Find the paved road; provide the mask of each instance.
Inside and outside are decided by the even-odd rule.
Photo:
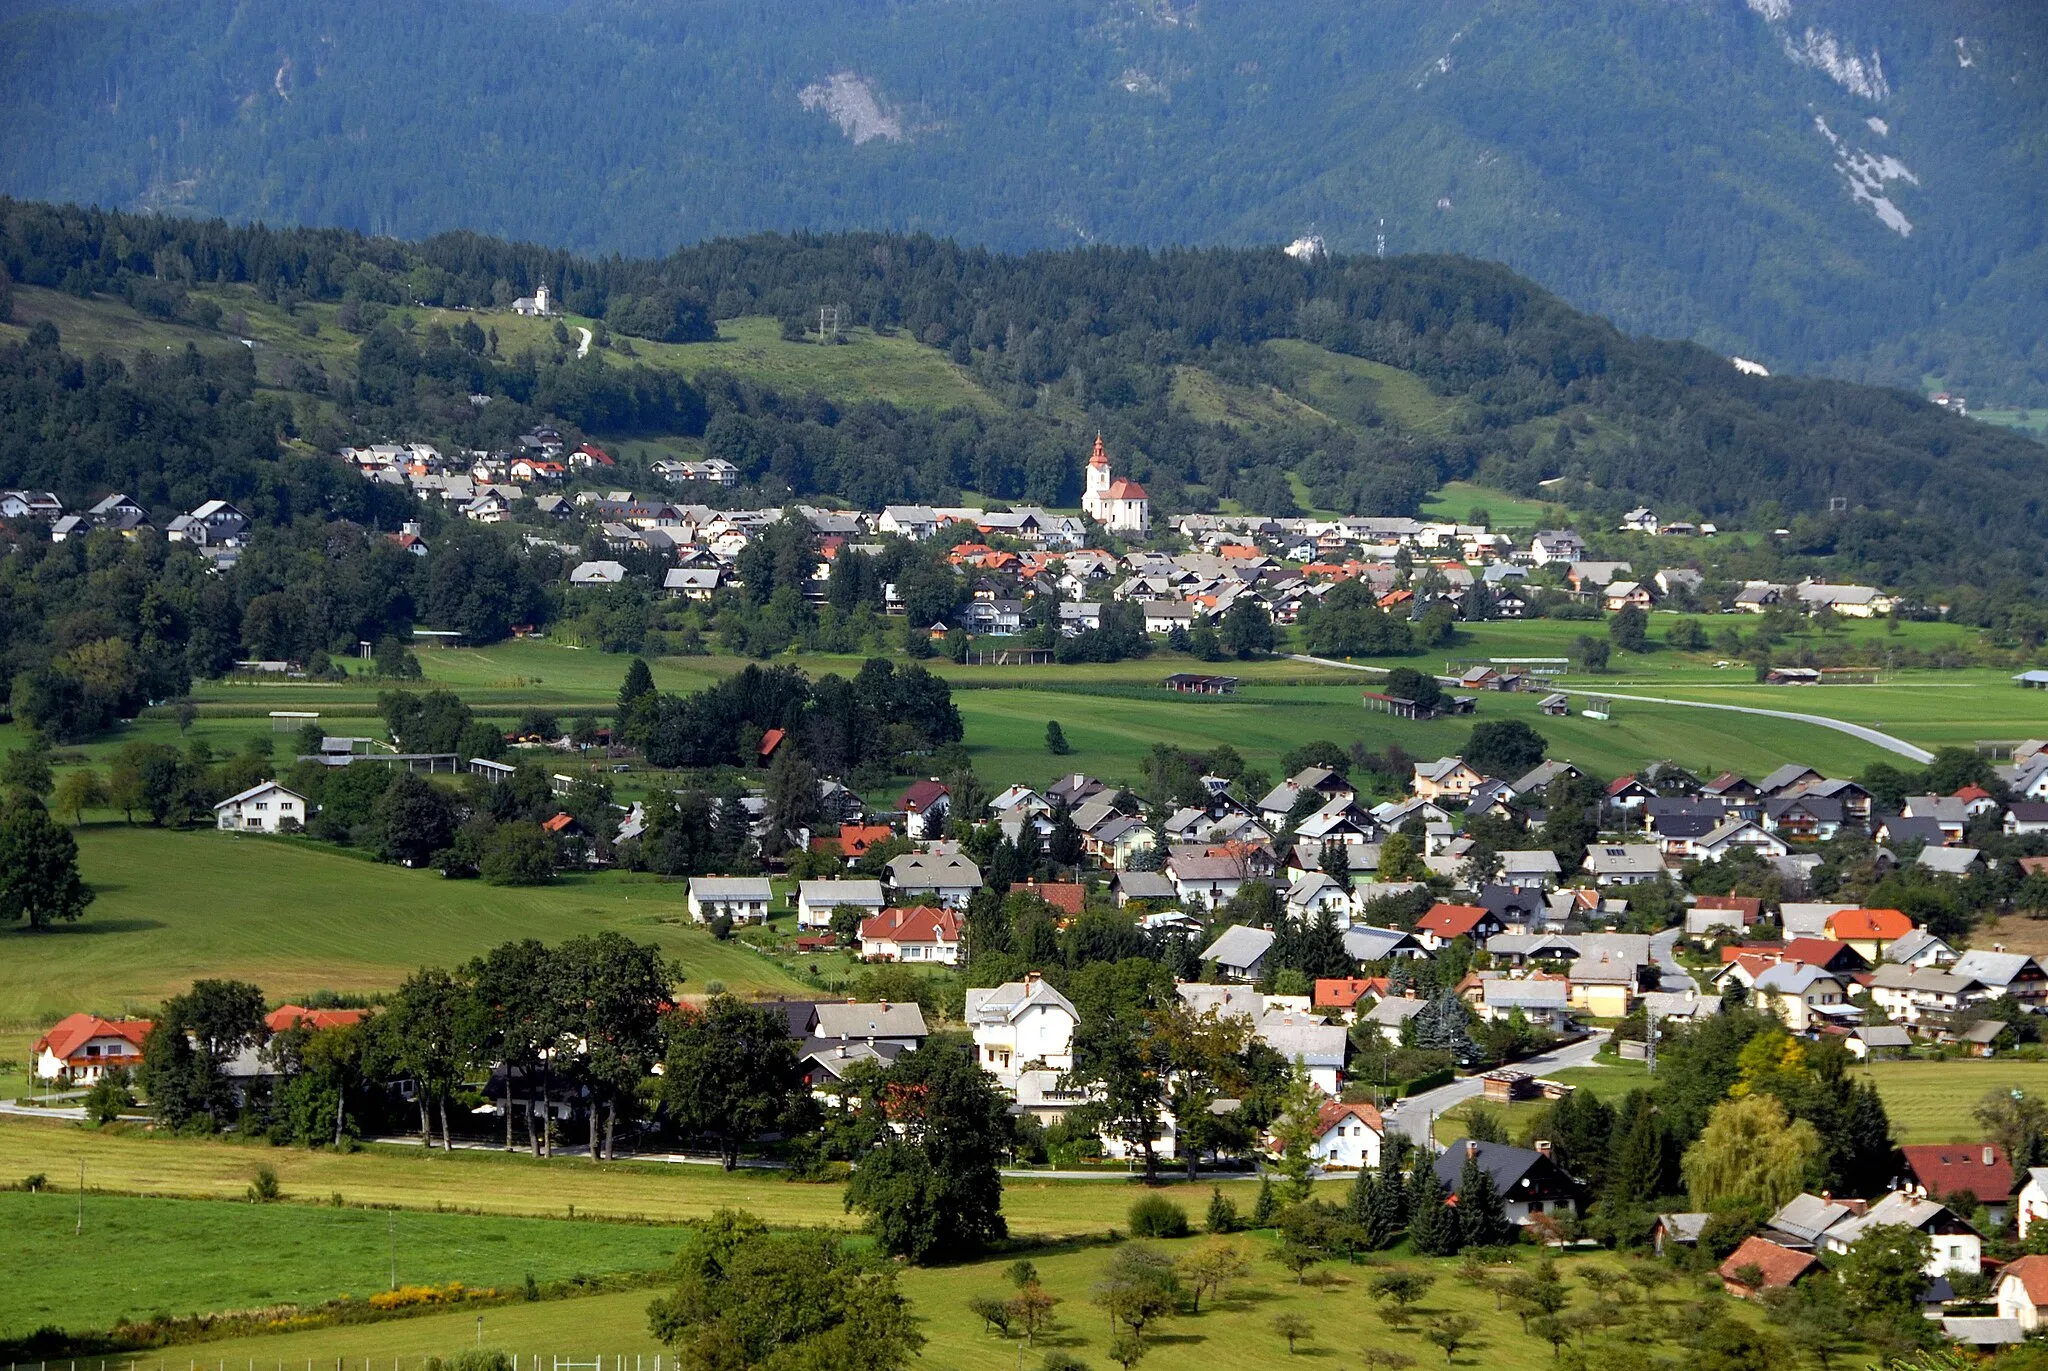
[[[577,354],[579,358],[587,357],[593,341],[593,331],[587,327],[578,326],[577,331],[581,336]]]
[[[1562,693],[1595,696],[1606,699],[1663,704],[1803,722],[1847,734],[1924,765],[1933,761],[1932,752],[1875,729],[1816,714],[1710,702],[1616,693],[1588,688],[1562,687]]]
[[[1876,729],[1816,714],[1701,701],[1618,693],[1584,687],[1557,687],[1562,693],[1592,696],[1607,699],[1671,705],[1683,707],[1723,711],[1802,722],[1844,733],[1924,765],[1934,760],[1932,752]],[[1383,674],[1389,669],[1369,666],[1303,654],[1289,654],[1292,660],[1333,668]]]
[[[0,1101],[0,1115],[45,1120],[60,1120],[83,1121],[87,1115],[83,1107],[53,1107],[21,1106],[10,1100]]]
[[[1480,1076],[1459,1077],[1449,1084],[1397,1102],[1382,1113],[1390,1130],[1402,1133],[1418,1143],[1426,1141],[1435,1117],[1481,1093],[1483,1086]],[[1539,1075],[1561,1069],[1593,1065],[1599,1048],[1609,1035],[1603,1030],[1577,1043],[1515,1064],[1516,1069],[1527,1070]]]

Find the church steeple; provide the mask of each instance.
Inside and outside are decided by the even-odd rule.
[[[1102,436],[1098,431],[1095,439],[1092,456],[1089,461],[1089,466],[1107,469],[1109,464]]]

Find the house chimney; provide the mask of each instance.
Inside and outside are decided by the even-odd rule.
[[[1467,1158],[1476,1158],[1479,1150],[1479,1140],[1468,1137],[1465,1141],[1465,1147]]]
[[[1534,1142],[1534,1150],[1541,1156],[1547,1159],[1552,1157],[1552,1141],[1545,1139],[1539,1139]]]

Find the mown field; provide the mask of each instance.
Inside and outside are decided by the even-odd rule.
[[[0,1028],[27,1034],[76,1009],[103,1013],[146,1012],[197,977],[230,975],[254,981],[275,1001],[324,989],[360,992],[390,989],[421,964],[455,965],[507,939],[534,937],[550,942],[608,928],[657,944],[684,967],[686,991],[702,991],[714,980],[739,993],[804,989],[766,959],[687,925],[684,885],[621,873],[564,876],[547,888],[502,888],[377,863],[305,842],[224,835],[205,830],[179,833],[113,823],[80,830],[81,867],[99,898],[80,922],[45,932],[0,931]]]
[[[1422,1366],[1436,1365],[1443,1354],[1421,1334],[1439,1316],[1459,1315],[1472,1320],[1473,1334],[1449,1361],[1452,1366],[1542,1371],[1555,1365],[1550,1345],[1523,1331],[1516,1313],[1497,1310],[1494,1295],[1457,1279],[1455,1262],[1381,1255],[1370,1265],[1329,1264],[1299,1284],[1270,1257],[1277,1245],[1271,1233],[1236,1236],[1251,1270],[1221,1299],[1155,1324],[1148,1330],[1145,1368],[1263,1371],[1278,1365],[1359,1366],[1368,1347],[1403,1353]],[[1003,1270],[1011,1256],[948,1267],[905,1269],[899,1281],[927,1343],[914,1364],[935,1371],[1005,1371],[1037,1366],[1047,1351],[1060,1350],[1092,1368],[1109,1366],[1107,1319],[1090,1298],[1116,1248],[1093,1242],[1028,1251],[1044,1286],[1057,1300],[1057,1327],[1027,1352],[1021,1339],[991,1334],[967,1306],[970,1298],[1009,1294]],[[638,1291],[548,1303],[511,1305],[483,1311],[482,1343],[528,1358],[640,1358],[644,1367],[663,1349],[647,1332],[648,1291]],[[206,1343],[189,1350],[219,1363],[291,1366],[305,1360],[358,1359],[411,1371],[422,1360],[477,1343],[476,1314],[456,1312],[391,1322]],[[1396,1332],[1380,1317],[1368,1284],[1378,1271],[1398,1264],[1434,1276],[1410,1329]],[[1596,1268],[1627,1271],[1639,1263],[1604,1255],[1565,1258],[1560,1267],[1575,1311],[1596,1304],[1583,1273]],[[1680,1277],[1652,1290],[1643,1326],[1669,1331],[1668,1313],[1703,1296]],[[1313,1331],[1291,1357],[1273,1322],[1280,1315],[1300,1316]],[[1176,1258],[1209,1240],[1198,1237],[1155,1244]],[[1650,1333],[1647,1350],[1669,1357],[1683,1350]],[[1741,1320],[1754,1315],[1717,1295],[1706,1296]]]
[[[0,1266],[0,1337],[19,1335],[49,1324],[72,1329],[105,1327],[116,1319],[316,1303],[344,1296],[363,1298],[390,1287],[394,1265],[399,1284],[516,1288],[530,1275],[538,1282],[661,1268],[672,1258],[682,1235],[678,1227],[276,1204],[88,1194],[80,1233],[78,1196],[59,1191],[0,1193],[0,1226],[8,1235],[9,1261]]]

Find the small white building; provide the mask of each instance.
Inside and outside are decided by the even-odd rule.
[[[1310,1146],[1309,1154],[1312,1160],[1327,1168],[1363,1169],[1379,1167],[1385,1128],[1379,1111],[1369,1104],[1332,1102],[1321,1106],[1318,1118],[1318,1135]]]
[[[736,923],[760,923],[766,920],[772,896],[771,883],[767,877],[691,877],[688,886],[687,907],[693,923],[706,924],[722,915]]]
[[[301,829],[314,810],[305,798],[273,781],[265,781],[214,805],[218,829],[225,831],[272,833]]]
[[[1033,972],[1022,980],[987,989],[970,988],[965,992],[964,1018],[973,1030],[978,1064],[1013,1091],[1024,1071],[1035,1068],[1064,1072],[1073,1069],[1072,1040],[1080,1018],[1073,1004]]]
[[[796,907],[798,928],[817,929],[829,927],[834,913],[841,905],[857,907],[865,918],[887,907],[882,884],[879,879],[849,879],[845,880],[808,880],[800,882]]]

